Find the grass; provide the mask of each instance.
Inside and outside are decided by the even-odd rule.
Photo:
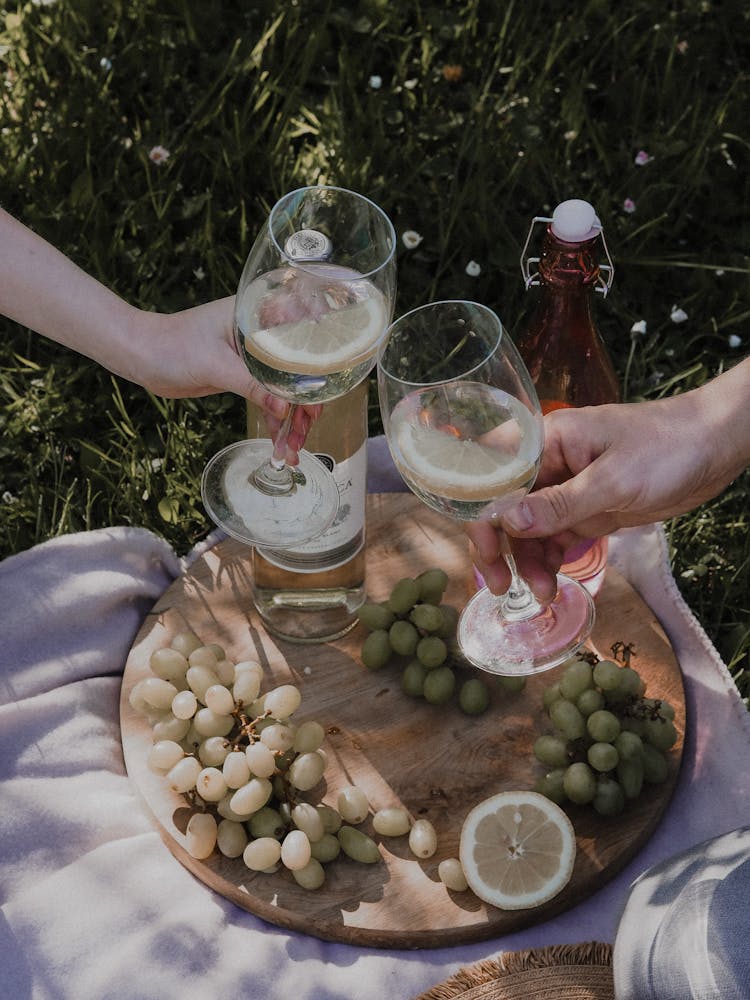
[[[614,289],[598,306],[597,316],[629,400],[689,390],[745,355],[750,311],[749,111],[750,14],[740,2],[629,0],[620,4],[454,0],[416,2],[299,0],[238,4],[223,0],[75,0],[53,3],[28,0],[0,7],[0,195],[3,205],[131,302],[165,312],[232,292],[255,233],[269,207],[284,190],[324,181],[359,189],[384,206],[400,234],[414,229],[424,238],[416,249],[399,248],[399,312],[436,297],[471,297],[495,307],[515,337],[522,328],[532,298],[523,291],[518,262],[530,221],[567,197],[585,197],[597,207],[616,266]],[[55,535],[117,523],[146,525],[184,552],[209,529],[197,490],[206,457],[244,431],[244,404],[232,396],[181,402],[158,399],[5,320],[0,348],[0,555],[8,555]],[[747,518],[749,480],[745,475],[720,499],[668,525],[675,574],[684,594],[733,671],[743,697],[750,693],[750,557]],[[161,164],[148,157],[156,145],[170,152]],[[675,305],[688,315],[681,324],[669,318]],[[373,392],[370,430],[380,429]],[[478,278],[465,273],[471,259],[482,266]],[[651,157],[643,166],[634,162],[639,149]],[[646,333],[630,332],[642,319]]]

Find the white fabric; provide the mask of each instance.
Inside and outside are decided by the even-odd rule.
[[[140,529],[114,528],[57,539],[0,562],[0,998],[6,1000],[151,1000],[225,998],[320,1000],[373,1000],[409,998],[436,984],[462,966],[507,950],[590,940],[612,941],[630,883],[646,868],[688,846],[746,823],[750,814],[750,779],[741,764],[750,748],[750,721],[723,664],[678,594],[668,568],[663,531],[657,528],[625,531],[611,542],[611,560],[635,583],[668,632],[685,674],[689,719],[680,783],[665,817],[648,844],[619,876],[577,907],[544,924],[492,941],[449,949],[393,952],[328,943],[266,924],[218,896],[184,870],[160,840],[133,791],[124,769],[119,738],[118,703],[121,672],[133,639],[148,608],[185,566],[162,539]]]

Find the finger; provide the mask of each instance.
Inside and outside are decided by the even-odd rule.
[[[551,602],[555,597],[557,590],[557,573],[563,560],[563,548],[553,539],[516,539],[511,543],[519,574],[529,586],[537,599],[544,604]]]
[[[490,565],[497,561],[500,551],[500,546],[497,531],[502,529],[497,528],[488,521],[477,521],[469,524],[466,528],[467,533],[472,543],[477,559],[481,560],[485,565]]]

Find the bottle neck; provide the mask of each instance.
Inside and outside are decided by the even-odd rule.
[[[600,238],[598,234],[591,239],[577,243],[568,243],[558,239],[549,226],[543,242],[538,274],[542,284],[564,292],[589,294],[595,286],[599,278]]]

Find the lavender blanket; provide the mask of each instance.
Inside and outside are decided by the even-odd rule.
[[[626,530],[612,539],[611,558],[651,606],[671,639],[685,676],[689,721],[680,781],[672,803],[652,839],[619,876],[573,910],[533,928],[477,945],[415,952],[381,951],[328,943],[268,925],[216,895],[185,871],[163,844],[132,790],[123,766],[118,719],[119,682],[130,647],[148,608],[198,553],[180,561],[164,541],[144,530],[120,527],[58,538],[0,562],[0,999],[5,1000],[205,1000],[209,998],[278,1000],[405,1000],[438,983],[464,965],[511,950],[590,940],[612,941],[630,883],[647,867],[688,847],[750,821],[750,778],[742,763],[750,751],[750,719],[721,660],[680,597],[669,570],[663,530],[656,527]],[[404,488],[388,461],[382,439],[370,443],[370,490],[376,492]]]

